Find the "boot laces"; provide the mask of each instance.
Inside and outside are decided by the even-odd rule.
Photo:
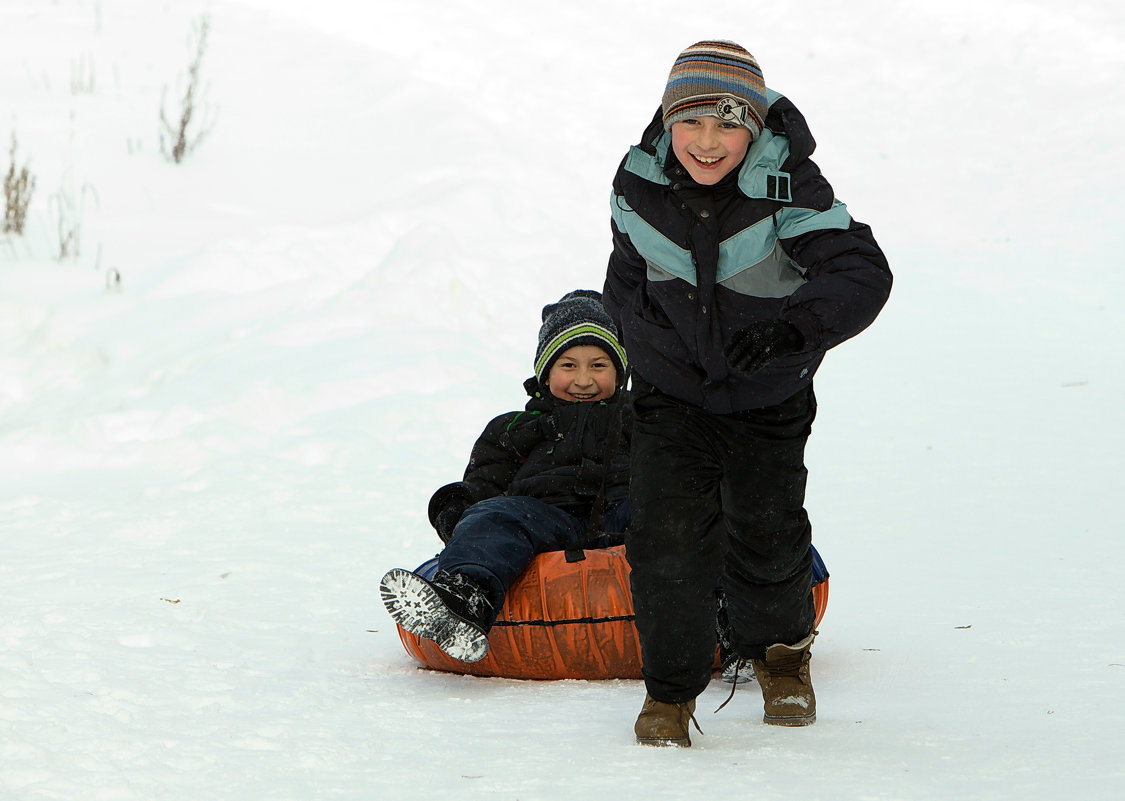
[[[456,573],[449,573],[442,571],[433,579],[434,586],[443,590],[459,600],[468,614],[475,618],[483,619],[491,615],[492,606],[482,589],[474,582],[466,576]]]
[[[714,712],[716,714],[729,704],[733,697],[738,686],[739,682],[737,680],[731,683],[731,689],[730,693],[726,699]],[[736,676],[740,672],[746,661],[741,657],[737,657],[734,663]]]
[[[770,677],[788,677],[801,679],[801,669],[809,661],[810,655],[805,651],[786,655],[764,664]],[[737,681],[732,684],[730,694],[715,711],[716,714],[731,702],[738,686]],[[734,662],[736,674],[740,671],[747,661],[740,656]]]

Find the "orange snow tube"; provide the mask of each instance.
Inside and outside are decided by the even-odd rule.
[[[629,585],[629,569],[623,546],[585,551],[585,560],[567,563],[564,551],[554,551],[538,555],[511,587],[490,634],[488,655],[478,662],[468,663],[448,657],[436,644],[398,628],[399,636],[407,652],[427,667],[455,673],[521,679],[590,679],[641,678],[642,665]],[[812,590],[818,626],[827,608],[828,580],[826,575]],[[419,567],[415,572],[429,579],[436,570],[436,557]]]

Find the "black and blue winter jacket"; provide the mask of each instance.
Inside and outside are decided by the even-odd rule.
[[[613,244],[602,301],[616,322],[635,373],[662,392],[715,413],[726,414],[778,404],[810,383],[827,350],[860,332],[873,321],[889,296],[892,280],[888,264],[868,226],[854,220],[810,157],[816,145],[802,115],[788,99],[772,91],[765,129],[751,144],[742,166],[711,187],[697,184],[675,157],[659,109],[639,143],[624,158],[615,177],[611,201]],[[731,369],[722,353],[732,334],[753,322],[779,319],[792,323],[804,337],[804,352],[775,360],[759,373],[748,375]]]

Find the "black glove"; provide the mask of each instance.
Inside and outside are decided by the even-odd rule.
[[[438,489],[430,499],[428,507],[428,517],[443,543],[448,544],[452,536],[455,527],[466,509],[473,504],[471,495],[464,482],[454,482]]]
[[[731,367],[746,374],[754,374],[762,369],[770,362],[777,358],[801,352],[804,346],[804,337],[796,327],[782,319],[754,323],[736,332],[723,352]]]

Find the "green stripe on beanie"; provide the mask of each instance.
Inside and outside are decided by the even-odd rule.
[[[593,290],[576,290],[566,294],[556,303],[545,306],[542,313],[543,324],[540,329],[534,363],[535,377],[545,385],[551,367],[560,355],[569,348],[581,345],[594,345],[603,349],[610,357],[616,369],[618,385],[624,380],[627,358],[612,320],[602,305],[600,293]]]

